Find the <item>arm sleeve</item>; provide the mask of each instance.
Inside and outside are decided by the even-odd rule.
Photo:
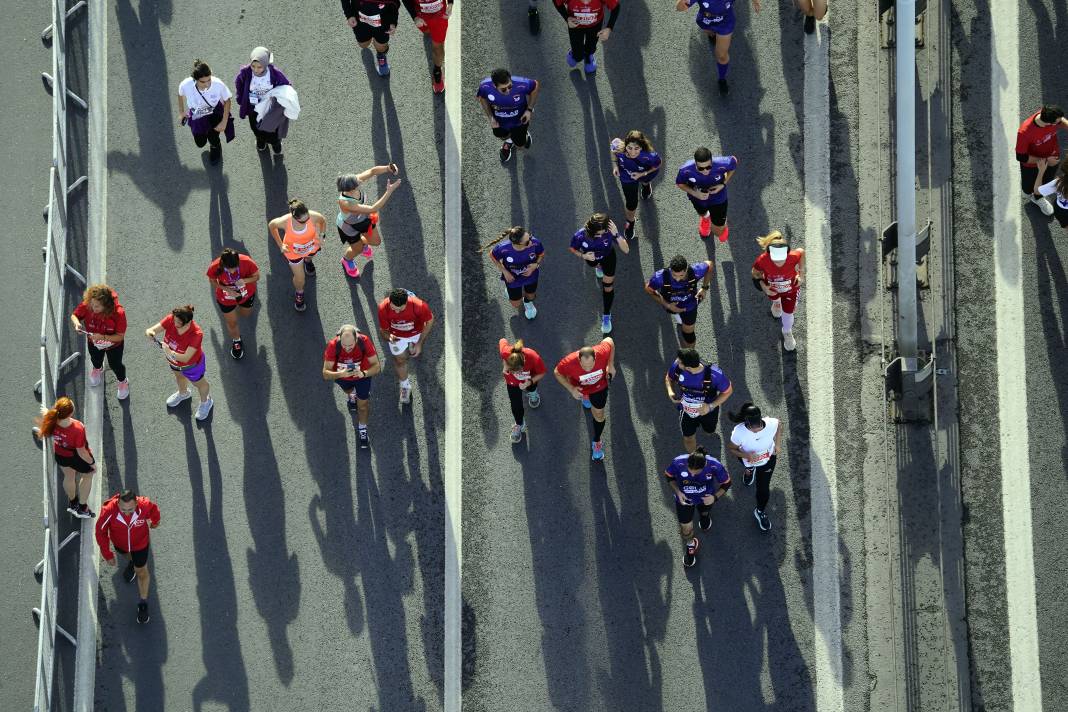
[[[1026,159],[1029,152],[1029,146],[1030,142],[1026,132],[1022,129],[1018,131],[1015,149],[1017,160],[1021,162],[1026,162]]]
[[[616,6],[611,9],[607,21],[607,28],[613,29],[616,22],[618,18],[620,10],[620,5],[617,1]]]
[[[155,526],[159,524],[161,520],[161,514],[157,504],[145,498],[144,506],[146,511],[146,518]]]
[[[345,18],[356,17],[357,15],[354,5],[354,0],[341,0],[341,4]]]
[[[554,5],[559,14],[566,20],[569,16],[567,7],[563,0],[554,0]]]

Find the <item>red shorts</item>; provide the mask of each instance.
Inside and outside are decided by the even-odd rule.
[[[448,18],[441,16],[434,16],[429,18],[423,18],[425,25],[420,31],[429,35],[433,44],[442,44],[445,42],[448,26]]]
[[[798,290],[795,289],[789,292],[776,294],[775,296],[769,297],[772,301],[781,300],[781,304],[783,312],[789,314],[793,314],[795,310],[798,297]]]

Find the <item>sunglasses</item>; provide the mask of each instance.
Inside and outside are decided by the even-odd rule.
[[[706,165],[695,165],[697,170],[703,172],[708,172],[712,170],[712,165],[708,164]]]

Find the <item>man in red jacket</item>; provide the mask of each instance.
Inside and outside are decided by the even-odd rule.
[[[157,528],[161,519],[158,506],[146,497],[137,495],[132,491],[127,489],[112,496],[102,507],[97,519],[96,538],[103,557],[111,566],[116,566],[116,559],[111,547],[130,560],[123,573],[124,579],[131,583],[136,577],[138,583],[139,599],[137,610],[137,622],[146,624],[149,620],[147,600],[150,586],[150,576],[147,568],[150,540],[149,528]]]

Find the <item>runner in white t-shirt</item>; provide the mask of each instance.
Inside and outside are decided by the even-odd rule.
[[[227,142],[232,140],[234,135],[230,122],[231,92],[221,80],[213,76],[210,67],[200,60],[195,60],[191,75],[180,83],[178,91],[178,124],[189,126],[196,146],[201,148],[210,143],[209,157],[212,163],[217,163],[221,157],[221,147],[220,134],[225,134]]]
[[[746,469],[743,479],[743,485],[750,486],[756,481],[756,505],[754,515],[761,530],[768,531],[772,527],[765,511],[770,495],[770,482],[781,446],[781,425],[778,419],[770,417],[763,417],[759,407],[747,402],[735,413],[729,414],[730,419],[738,425],[733,429],[727,449],[729,453],[739,458]]]

